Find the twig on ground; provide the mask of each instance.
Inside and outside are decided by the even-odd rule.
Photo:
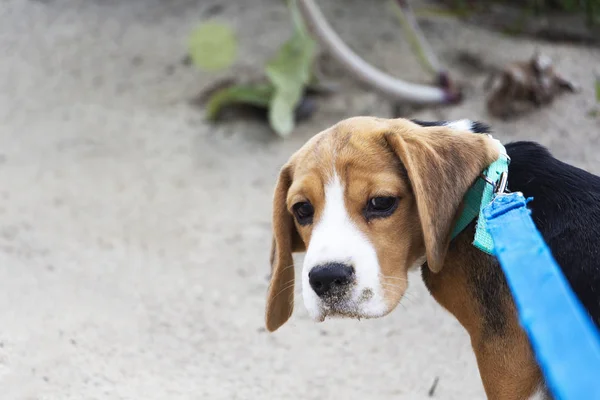
[[[439,381],[439,377],[436,377],[431,387],[428,392],[428,396],[431,397],[433,397],[435,393]]]

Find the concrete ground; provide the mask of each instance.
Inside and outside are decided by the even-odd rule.
[[[312,135],[340,119],[359,114],[390,116],[389,102],[351,82],[339,69],[333,71],[345,85],[342,92],[322,102],[317,114],[283,142],[258,121],[232,121],[216,126],[204,122],[202,110],[188,101],[219,76],[203,74],[183,64],[186,34],[208,14],[234,25],[242,43],[238,72],[259,67],[288,33],[287,14],[280,0],[213,1],[191,0],[0,0],[0,398],[4,400],[65,399],[424,399],[436,377],[440,379],[433,399],[480,399],[484,396],[468,338],[460,325],[429,297],[417,273],[413,275],[409,294],[398,310],[382,320],[310,322],[300,300],[292,320],[274,335],[262,328],[270,242],[270,201],[276,173],[288,156]],[[581,47],[548,45],[507,38],[450,21],[425,22],[423,28],[444,61],[458,74],[472,79],[465,102],[457,107],[423,110],[409,116],[427,118],[468,118],[489,120],[502,140],[533,139],[546,144],[562,159],[600,174],[600,120],[585,116],[593,106],[593,69],[600,64],[600,50]],[[454,57],[458,51],[470,51],[493,63],[528,57],[538,45],[584,88],[579,95],[565,95],[550,107],[513,122],[498,122],[485,115],[481,87],[484,75]],[[409,79],[424,79],[384,1],[368,8],[363,0],[327,1],[325,7],[337,30],[361,55],[382,68]]]

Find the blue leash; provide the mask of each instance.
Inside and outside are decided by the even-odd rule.
[[[521,324],[528,336],[540,366],[545,376],[547,385],[557,400],[600,400],[600,334],[575,295],[530,216],[531,211],[526,207],[527,201],[521,193],[499,194],[483,211],[487,230],[493,238],[495,255],[498,259],[503,270],[515,301]]]

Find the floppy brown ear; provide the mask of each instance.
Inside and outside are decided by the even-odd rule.
[[[298,251],[304,251],[304,244],[295,227],[293,219],[286,206],[287,194],[292,180],[290,166],[285,166],[280,173],[275,190],[273,202],[273,236],[271,252],[271,278],[266,307],[266,327],[271,332],[275,331],[288,320],[292,313],[294,301],[294,288],[295,272],[293,262],[292,253]]]
[[[447,127],[417,127],[408,130],[404,124],[396,130],[386,134],[386,140],[405,166],[415,197],[423,233],[428,265],[432,272],[437,273],[442,269],[451,237],[451,233],[462,205],[464,196],[481,172],[498,158],[498,150],[487,136],[454,130]]]

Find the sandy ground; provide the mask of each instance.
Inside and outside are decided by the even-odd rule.
[[[202,110],[189,104],[189,99],[219,76],[203,74],[182,64],[186,34],[198,21],[210,15],[234,24],[241,41],[240,72],[261,64],[288,33],[286,10],[280,0],[221,1],[224,7],[213,7],[216,1],[168,0],[0,0],[0,396],[1,400],[78,399],[426,399],[435,377],[440,377],[434,399],[484,399],[469,340],[462,328],[429,297],[417,273],[413,275],[409,295],[392,315],[380,320],[310,322],[300,300],[292,320],[274,335],[264,332],[263,316],[270,237],[270,200],[277,171],[288,156],[313,134],[340,119],[359,114],[390,116],[390,102],[351,83],[338,72],[346,90],[322,103],[317,115],[299,128],[291,139],[282,142],[257,121],[236,121],[213,127],[203,121]],[[484,75],[456,61],[455,51],[473,51],[493,63],[529,56],[538,44],[508,38],[446,21],[424,23],[424,30],[443,59],[458,73],[474,80],[462,105],[410,114],[424,118],[467,118],[491,120],[500,139],[530,138],[546,144],[561,158],[600,174],[600,121],[585,116],[593,106],[593,67],[600,65],[598,49],[540,45],[561,67],[584,87],[581,94],[564,97],[549,108],[513,122],[492,121],[485,113],[480,85]],[[363,56],[384,69],[410,79],[424,78],[384,2],[328,1],[326,11],[343,37]]]

